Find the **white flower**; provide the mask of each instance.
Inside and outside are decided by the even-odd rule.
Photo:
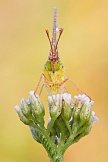
[[[65,93],[63,94],[59,94],[48,96],[49,103],[50,102],[52,102],[52,100],[56,102],[57,101],[63,99],[67,102],[70,102],[68,101],[72,102],[71,94]]]
[[[34,91],[31,91],[29,92],[30,96],[34,99],[32,100],[36,100],[36,96],[38,99],[39,95],[36,94],[35,96]]]
[[[74,96],[74,97],[77,101],[81,101],[87,105],[90,104],[92,106],[94,103],[94,101],[91,101],[89,97],[87,95],[83,94],[81,95],[79,94],[78,96]]]
[[[20,111],[20,107],[17,105],[13,108],[18,112]]]
[[[92,115],[93,123],[96,122],[98,122],[98,118],[95,116],[95,112],[93,111],[92,110]]]
[[[64,101],[68,103],[68,104],[72,102],[71,94],[65,93],[62,95],[62,97],[64,100]]]
[[[30,105],[30,100],[28,100],[30,99],[26,100],[27,104]]]

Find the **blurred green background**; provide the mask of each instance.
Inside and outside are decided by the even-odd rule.
[[[39,0],[1,0],[0,3],[0,162],[48,162],[49,160],[46,152],[42,146],[34,141],[28,127],[21,123],[14,109],[14,105],[19,104],[21,98],[23,97],[27,99],[29,90],[34,90],[38,81],[39,77],[42,72],[42,68],[49,54],[49,43],[44,30],[49,29],[50,33],[52,32],[53,8],[56,6],[58,10],[58,24],[65,29],[59,43],[59,50],[61,58],[66,68],[66,75],[74,80],[77,85],[91,96],[95,103],[93,108],[100,121],[94,125],[90,134],[69,148],[65,154],[64,162],[108,162],[108,109],[107,105],[108,97],[108,0],[55,0],[53,1],[49,0],[45,1]],[[71,83],[66,83],[70,93],[75,94],[76,90]],[[47,106],[46,98],[47,98],[45,91],[42,92],[42,97]],[[45,118],[47,122],[47,113]]]

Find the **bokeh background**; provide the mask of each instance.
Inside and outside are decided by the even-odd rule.
[[[42,146],[34,141],[28,127],[21,123],[14,109],[14,105],[19,104],[21,98],[23,97],[27,99],[29,90],[34,90],[38,81],[39,77],[42,72],[42,68],[49,54],[49,44],[46,36],[44,30],[48,28],[51,34],[52,31],[53,9],[56,6],[58,10],[58,24],[64,28],[63,34],[59,43],[59,49],[60,55],[66,69],[66,75],[73,79],[78,86],[91,96],[95,103],[93,108],[100,121],[94,125],[91,133],[69,148],[66,152],[64,158],[64,162],[108,162],[108,93],[108,0],[53,0],[55,1],[47,0],[48,1],[40,0],[1,0],[0,3],[0,162],[48,162],[49,160],[46,152]],[[70,93],[75,94],[77,92],[71,83],[66,83]],[[42,97],[47,109],[46,93],[43,89]],[[45,118],[47,123],[48,114],[46,114]]]

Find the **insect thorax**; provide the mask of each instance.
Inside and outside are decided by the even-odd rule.
[[[48,71],[52,71],[53,73],[62,69],[63,67],[63,65],[61,61],[59,60],[61,59],[57,60],[55,64],[52,64],[50,60],[47,60],[45,66],[44,64],[44,69],[45,67]]]
[[[50,84],[54,84],[55,85],[57,83],[61,83],[65,78],[65,72],[64,67],[61,61],[59,60],[57,61],[55,65],[52,65],[50,61],[48,60],[44,66],[43,73],[45,77],[43,78],[47,81],[52,83]]]

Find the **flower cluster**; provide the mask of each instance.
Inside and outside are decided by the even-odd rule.
[[[49,96],[48,97],[48,103],[50,118],[48,121],[48,124],[46,128],[44,125],[44,119],[45,111],[44,106],[39,96],[40,95],[34,95],[33,91],[29,92],[29,96],[28,100],[22,99],[21,100],[21,104],[20,106],[16,105],[15,108],[18,114],[20,119],[24,124],[29,125],[33,138],[38,142],[42,144],[48,153],[48,154],[52,160],[52,161],[57,162],[62,161],[64,153],[69,146],[76,142],[77,142],[83,137],[89,133],[93,125],[93,123],[98,121],[98,119],[95,115],[95,112],[91,110],[94,103],[94,102],[90,100],[91,99],[84,94],[82,95],[75,96],[75,101],[72,100],[71,94],[66,93]]]

